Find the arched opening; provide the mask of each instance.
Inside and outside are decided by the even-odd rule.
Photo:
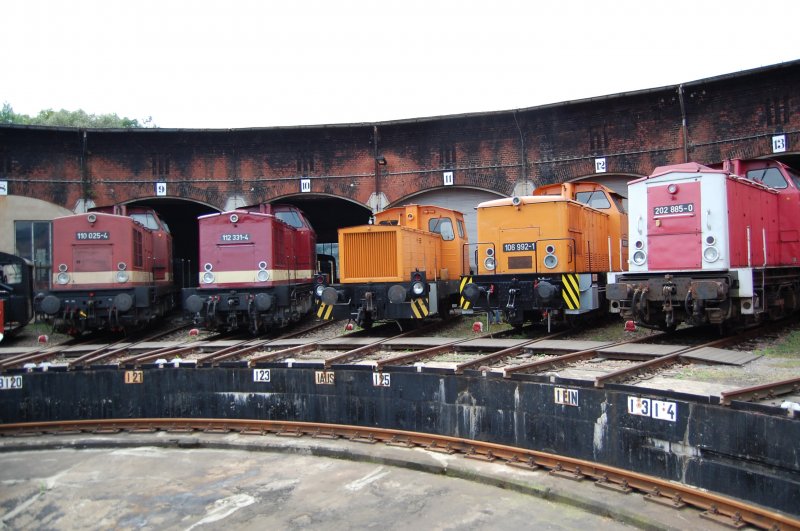
[[[330,195],[304,193],[276,198],[270,203],[284,203],[294,205],[302,210],[316,232],[317,236],[317,254],[332,256],[335,264],[339,264],[338,243],[338,228],[368,224],[372,214],[371,209],[352,200]],[[337,273],[333,271],[332,276],[336,279]]]
[[[202,215],[219,212],[215,207],[189,199],[156,197],[128,201],[122,204],[137,206],[146,206],[154,209],[169,228],[173,238],[173,265],[176,282],[180,287],[192,287],[197,285],[197,279],[199,248],[199,232],[197,218]]]
[[[470,242],[477,242],[477,229],[476,206],[482,202],[505,197],[505,194],[483,189],[452,186],[422,191],[402,198],[394,202],[390,206],[401,206],[411,204],[428,204],[448,208],[463,213],[468,236]]]

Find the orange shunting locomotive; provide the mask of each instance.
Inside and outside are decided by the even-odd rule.
[[[566,323],[578,317],[604,308],[606,273],[626,269],[628,224],[622,197],[605,186],[590,181],[542,186],[529,196],[518,196],[484,202],[477,206],[478,242],[471,246],[476,267],[475,274],[465,275],[461,281],[461,308],[487,312],[513,325],[521,325],[526,322]]]
[[[463,216],[460,212],[432,205],[408,205],[385,210],[375,215],[373,224],[344,228],[338,230],[340,283],[331,286],[326,275],[318,275],[315,293],[319,303],[316,316],[323,319],[352,319],[360,326],[368,328],[376,321],[425,319],[430,316],[446,316],[457,302],[459,278],[465,270],[465,246],[467,239]]]

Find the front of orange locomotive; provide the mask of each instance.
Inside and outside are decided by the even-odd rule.
[[[95,330],[123,331],[141,327],[168,310],[172,282],[169,256],[155,256],[154,237],[169,239],[168,231],[156,220],[154,230],[129,216],[103,212],[89,212],[54,219],[52,225],[54,270],[50,289],[41,299],[39,308],[53,324],[55,330],[75,336]],[[149,213],[153,220],[157,219],[154,213]]]
[[[315,233],[299,209],[286,205],[260,205],[259,210],[237,210],[199,217],[199,254],[200,266],[198,287],[183,289],[183,309],[195,323],[209,329],[222,331],[246,329],[255,334],[282,327],[298,320],[311,311],[316,239]]]
[[[482,203],[477,206],[478,242],[472,246],[473,273],[461,278],[461,309],[487,313],[487,320],[520,326],[526,323],[542,323],[548,326],[569,324],[598,313],[605,308],[602,292],[605,285],[606,272],[623,268],[623,249],[626,244],[627,221],[620,197],[608,188],[596,183],[585,182],[550,185],[537,189],[533,195],[499,199]]]

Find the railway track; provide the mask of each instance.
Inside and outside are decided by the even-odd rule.
[[[466,338],[421,337],[438,330],[443,324],[435,323],[386,337],[374,336],[376,329],[359,331],[342,336],[313,336],[323,328],[336,329],[336,323],[312,323],[274,338],[257,338],[219,334],[201,340],[191,339],[153,348],[146,347],[147,343],[189,327],[179,326],[131,341],[120,340],[75,356],[71,351],[75,345],[37,349],[0,360],[0,372],[16,372],[23,370],[68,370],[96,367],[139,370],[150,365],[161,366],[172,364],[177,367],[213,367],[222,364],[251,367],[280,362],[321,364],[326,371],[347,364],[371,365],[375,371],[382,372],[413,364],[421,370],[426,366],[452,370],[456,375],[472,370],[501,372],[506,379],[522,374],[545,374],[557,378],[576,367],[590,365],[596,376],[579,375],[579,379],[592,378],[595,387],[601,388],[610,383],[623,383],[644,377],[651,378],[677,364],[693,363],[692,353],[749,340],[761,330],[747,330],[737,335],[698,343],[692,331],[670,335],[660,333],[619,341],[596,342],[588,348],[569,349],[569,338],[559,343],[558,338],[569,335],[569,330],[523,340],[501,340],[497,332],[479,334]],[[767,382],[720,392],[720,403],[730,406],[733,402],[774,400],[782,396],[800,396],[800,377]],[[635,350],[637,345],[655,349],[655,353],[643,354]],[[695,345],[675,347],[675,343],[688,337]],[[390,324],[380,330],[396,330],[395,325]],[[796,402],[790,401],[788,407],[796,407]]]
[[[383,444],[408,448],[421,448],[432,452],[462,455],[466,458],[505,465],[529,471],[544,470],[553,476],[574,481],[593,481],[596,486],[618,492],[621,496],[636,492],[647,500],[677,509],[690,506],[699,510],[700,517],[734,528],[750,525],[762,529],[787,530],[800,530],[800,520],[741,501],[709,492],[705,490],[602,464],[539,451],[475,440],[424,433],[371,427],[304,422],[229,419],[143,418],[0,424],[0,435],[7,437],[22,437],[86,433],[107,435],[121,433],[150,433],[158,431],[186,434],[197,432],[222,434],[229,433],[261,436],[268,435],[348,440],[356,443]]]

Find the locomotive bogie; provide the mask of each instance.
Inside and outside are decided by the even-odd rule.
[[[797,265],[800,218],[800,179],[778,162],[765,160],[755,161],[734,160],[712,167],[691,163],[657,168],[651,176],[629,183],[631,249],[629,273],[610,275],[607,291],[611,311],[647,327],[669,330],[684,322],[690,325],[749,324],[795,311],[800,290],[800,274]]]
[[[461,309],[485,311],[493,315],[501,314],[505,321],[516,326],[529,322],[565,323],[585,314],[594,314],[605,309],[604,291],[607,271],[624,269],[627,250],[627,221],[620,196],[596,183],[583,182],[541,187],[530,196],[494,200],[478,205],[478,243],[473,245],[478,273],[461,278]]]

